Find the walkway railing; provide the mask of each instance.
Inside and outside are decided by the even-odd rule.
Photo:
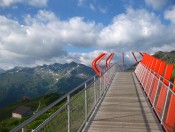
[[[175,67],[171,64],[165,64],[167,63],[160,60],[159,60],[154,57],[147,54],[145,54],[142,60],[137,66],[135,72],[135,73],[142,86],[145,93],[146,94],[149,101],[152,106],[153,109],[159,119],[161,124],[165,130],[165,131],[170,132],[175,132],[175,84],[171,83],[170,81],[171,75],[172,77],[173,67]]]
[[[87,81],[71,91],[42,110],[34,115],[30,118],[12,130],[11,129],[12,132],[21,131],[25,132],[26,131],[34,131],[32,132],[39,131],[49,132],[54,131],[69,131],[67,132],[74,131],[81,131],[96,106],[102,97],[102,96],[109,87],[113,78],[115,74],[116,70],[115,64],[103,73],[101,77],[99,77],[96,75]],[[47,118],[44,122],[40,123],[38,123],[38,127],[30,129],[29,128],[30,123],[37,120],[42,115],[47,112],[51,112],[52,113],[49,118]],[[62,103],[62,106],[60,106],[60,103]],[[54,109],[54,114],[53,112]]]

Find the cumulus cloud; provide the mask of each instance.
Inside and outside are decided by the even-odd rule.
[[[62,21],[58,18],[57,18],[53,12],[46,11],[44,10],[40,10],[36,16],[27,15],[25,18],[26,25],[20,25],[17,21],[9,19],[4,16],[0,16],[0,44],[1,58],[4,58],[4,56],[8,56],[7,61],[12,63],[15,64],[19,62],[26,63],[33,63],[38,60],[46,60],[58,57],[67,55],[67,51],[65,49],[66,44],[71,44],[77,47],[91,47],[95,42],[96,44],[97,33],[101,27],[101,24],[97,25],[93,22],[84,22],[83,18],[77,17],[72,18],[67,21]],[[15,62],[13,63],[13,58],[15,58]]]
[[[118,47],[119,49],[126,50],[147,50],[152,46],[158,46],[164,44],[165,39],[161,41],[159,40],[164,36],[167,29],[154,14],[147,12],[149,11],[143,10],[138,10],[128,9],[126,13],[122,14],[119,15],[114,18],[112,24],[111,24],[104,28],[103,29],[100,33],[98,43],[99,45],[105,47],[107,43],[109,48],[111,48]],[[163,31],[165,32],[160,32]]]
[[[48,30],[45,29],[47,28],[37,23],[31,23],[31,25],[27,25],[25,26],[21,25],[15,21],[7,19],[6,17],[1,16],[1,24],[0,28],[1,34],[0,38],[1,48],[2,48],[11,52],[25,56],[32,56],[35,58],[44,57],[48,57],[52,55],[62,54],[61,46],[55,41],[56,37],[57,36],[51,35],[52,31]],[[58,53],[57,50],[57,49],[60,49]],[[38,14],[38,17],[40,17],[40,14]]]
[[[164,13],[165,19],[167,19],[171,21],[171,22],[175,24],[175,6],[174,6],[169,10],[168,10]]]
[[[155,9],[159,9],[166,5],[169,0],[145,0],[146,4],[154,8]]]
[[[16,3],[22,2],[22,0],[0,0],[0,6],[9,6]]]
[[[103,53],[107,53],[106,58],[109,56],[112,51],[106,50],[94,50],[94,51],[87,53],[68,53],[65,55],[60,56],[62,57],[54,57],[47,60],[46,59],[42,59],[36,60],[32,63],[28,64],[28,66],[33,66],[47,64],[52,64],[56,62],[64,64],[65,63],[69,63],[73,61],[79,63],[86,65],[91,66],[92,60],[100,54]],[[116,54],[117,56],[120,54]]]
[[[172,50],[172,47],[175,47],[175,32],[172,27],[172,25],[166,25],[162,24],[158,17],[154,14],[148,11],[142,9],[138,10],[135,10],[129,7],[126,12],[115,16],[110,25],[104,26],[93,21],[86,21],[80,17],[74,17],[67,20],[60,20],[52,11],[40,10],[35,16],[29,15],[25,15],[25,24],[21,26],[18,21],[10,19],[4,16],[0,16],[0,66],[6,69],[13,66],[18,65],[26,66],[28,65],[32,66],[40,64],[58,62],[67,62],[74,61],[89,65],[94,57],[95,57],[102,52],[115,52],[118,60],[121,61],[121,52],[125,52],[126,58],[128,62],[132,59],[131,54],[132,51],[145,51],[151,53],[161,50]],[[66,49],[68,45],[79,48],[93,48],[97,50],[89,53],[69,53]],[[173,20],[173,15],[171,13],[174,9],[168,10],[165,14],[165,18]]]
[[[101,62],[101,65],[105,66],[103,65],[105,65],[105,61],[110,54],[110,53],[114,53],[115,55],[112,61],[112,63],[116,62],[120,65],[122,65],[122,53],[115,50],[109,49],[111,50],[95,50],[91,52],[87,53],[69,53],[68,56],[66,56],[65,60],[68,60],[65,62],[69,62],[74,61],[78,63],[81,63],[86,65],[91,66],[92,62],[92,60],[102,53],[107,53],[106,55]],[[125,62],[131,64],[132,64],[134,60],[132,55],[131,52],[125,52]]]
[[[32,6],[39,7],[47,6],[47,4],[48,0],[0,0],[0,6],[3,7],[7,7],[13,5],[17,3],[24,3],[28,4]]]
[[[70,57],[68,58],[72,58],[72,61],[75,61],[76,59],[76,62],[81,62],[83,64],[87,65],[91,65],[93,59],[102,53],[107,53],[110,51],[104,50],[97,50],[87,53],[70,53],[69,55]]]

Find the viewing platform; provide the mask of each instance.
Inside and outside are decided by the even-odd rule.
[[[100,106],[99,106],[91,117],[90,121],[87,124],[84,130],[82,131],[95,132],[107,132],[111,131],[124,132],[141,132],[139,131],[145,132],[149,132],[151,131],[158,132],[162,131],[162,128],[154,113],[143,92],[141,88],[140,84],[136,78],[135,74],[131,72],[117,72],[112,83],[107,92],[106,95],[102,101]]]

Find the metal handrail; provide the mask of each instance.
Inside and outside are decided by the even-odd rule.
[[[55,101],[51,104],[46,107],[40,111],[38,112],[30,118],[25,121],[13,129],[12,128],[11,132],[15,132],[21,130],[21,128],[23,132],[23,128],[25,132],[25,126],[26,126],[31,122],[43,114],[57,104],[64,100],[64,99],[69,97],[70,99],[70,95],[81,88],[82,88],[82,86],[86,85],[89,81],[93,80],[88,86],[81,90],[78,94],[83,92],[89,88],[92,84],[102,78],[111,68],[115,66],[115,62],[112,66],[103,73],[102,74],[99,78],[97,75],[96,75],[92,77],[83,83],[78,86],[77,87],[66,94],[64,95],[60,98]],[[50,119],[55,115],[59,113],[69,105],[70,105],[71,101],[72,103],[72,99],[70,100],[69,98],[69,102],[68,102],[65,104],[53,114],[47,119],[42,123],[43,125],[47,123],[47,121],[48,123]],[[39,130],[41,127],[40,125],[39,128],[38,126],[36,130],[33,131]]]
[[[14,132],[18,131],[22,128],[28,124],[32,121],[34,120],[47,111],[54,106],[59,103],[66,98],[66,97],[80,88],[86,83],[93,79],[93,78],[97,76],[98,75],[95,75],[83,83],[78,86],[77,87],[66,94],[64,95],[60,98],[55,101],[40,111],[38,112],[33,116],[22,123],[15,128],[11,130],[13,132],[14,130]]]
[[[150,68],[149,69],[145,64],[141,63],[140,64],[142,65],[148,68],[148,69],[145,69],[149,71],[148,72],[150,71],[151,75],[152,75],[156,74],[155,75],[158,75],[160,77],[160,80],[164,80],[168,82],[171,86],[175,87],[175,84],[168,80],[164,77]],[[173,93],[171,94],[175,95],[175,93],[170,87],[169,90]],[[154,76],[158,79],[159,79],[157,76]],[[163,85],[168,86],[166,85],[165,85],[162,81]],[[154,73],[154,74],[153,74],[153,73]]]
[[[142,63],[138,63],[140,64],[138,68],[141,72],[142,73],[136,73],[136,76],[137,74],[139,80],[142,80],[142,77],[146,74],[150,77],[152,77],[151,83],[150,84],[148,88],[146,86],[148,86],[147,83],[148,83],[148,79],[147,78],[146,83],[145,87],[143,84],[143,88],[147,95],[147,97],[152,106],[153,109],[159,119],[161,124],[164,128],[167,132],[168,131],[165,124],[164,120],[166,117],[166,113],[165,115],[166,110],[169,107],[168,102],[171,96],[168,95],[170,95],[175,96],[175,92],[171,89],[171,85],[173,87],[175,87],[175,84],[174,84],[170,81],[165,78],[161,75],[153,70]],[[160,114],[156,109],[157,105],[157,101],[160,96],[160,91],[163,85],[166,90],[166,95],[165,99],[163,103],[164,103]],[[150,96],[151,91],[151,87],[152,87],[156,79],[158,82],[156,92],[154,95],[152,102]],[[165,80],[170,84],[167,85],[162,81]],[[147,89],[150,91],[145,91],[145,89]],[[142,74],[143,75],[138,75],[138,74]],[[155,76],[158,75],[159,77]],[[143,81],[145,81],[144,79]],[[137,71],[137,68],[136,69]],[[154,82],[153,81],[154,79]]]

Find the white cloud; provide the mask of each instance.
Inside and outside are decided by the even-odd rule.
[[[170,26],[166,26],[161,23],[158,17],[157,17],[152,13],[149,12],[145,10],[138,10],[128,9],[126,13],[121,14],[115,17],[112,23],[104,28],[103,29],[100,33],[98,41],[98,45],[104,47],[112,48],[116,48],[119,50],[124,50],[126,51],[131,50],[138,51],[136,50],[145,51],[150,51],[151,47],[159,47],[174,41],[175,40],[174,36],[175,34],[174,30],[173,32]],[[167,33],[170,36],[165,37]]]
[[[72,58],[72,61],[80,62],[80,63],[91,66],[92,60],[96,57],[102,53],[108,53],[108,51],[106,50],[97,50],[87,53],[69,53],[69,58]]]
[[[165,44],[167,45],[163,45],[159,47],[154,47],[152,48],[152,52],[149,53],[152,54],[153,54],[158,51],[169,51],[174,50],[175,44]]]
[[[17,3],[24,3],[28,4],[32,6],[39,7],[47,6],[47,4],[48,0],[0,0],[0,7],[5,7],[13,5]]]
[[[91,66],[92,60],[96,57],[102,53],[109,53],[106,56],[107,58],[109,54],[110,53],[113,51],[105,50],[96,50],[88,53],[68,53],[65,55],[60,56],[62,57],[54,57],[47,60],[43,59],[36,60],[32,63],[31,64],[27,64],[27,66],[33,66],[47,64],[51,64],[56,62],[64,64],[65,63],[69,63],[73,61],[79,63],[86,65]]]
[[[92,21],[86,21],[80,17],[74,17],[67,20],[60,20],[53,12],[44,10],[40,10],[35,16],[28,15],[24,18],[26,23],[24,25],[20,25],[18,21],[7,18],[4,16],[0,16],[0,67],[7,69],[8,68],[16,65],[27,66],[32,66],[40,64],[57,62],[61,63],[73,61],[79,62],[85,64],[91,64],[92,59],[105,50],[109,52],[115,51],[117,57],[115,58],[121,61],[121,52],[125,52],[127,61],[131,60],[130,56],[132,51],[145,51],[151,53],[161,50],[172,50],[172,47],[175,47],[175,29],[174,31],[171,24],[167,26],[162,24],[158,17],[154,14],[142,9],[143,10],[136,10],[129,8],[126,12],[118,15],[114,18],[111,24],[104,26],[102,24],[98,24]],[[66,50],[67,45],[79,48],[87,48],[91,47],[96,49],[95,51],[88,53],[68,53]],[[165,13],[165,16],[167,19],[174,18],[167,14],[174,10],[170,10]]]
[[[164,13],[165,19],[167,19],[171,21],[171,22],[175,24],[175,6],[174,6],[169,10],[168,10]]]
[[[159,9],[166,5],[169,0],[145,0],[146,4],[148,4],[148,5],[153,7],[155,9]]]
[[[0,58],[6,58],[7,55],[6,63],[7,62],[15,64],[20,63],[27,63],[25,64],[34,63],[38,60],[48,60],[53,58],[67,55],[67,52],[65,50],[65,46],[70,43],[76,47],[92,47],[98,37],[97,35],[102,26],[101,25],[97,25],[93,22],[84,22],[83,18],[77,17],[72,18],[67,21],[62,21],[58,18],[57,18],[53,12],[46,11],[44,10],[40,10],[37,15],[33,16],[27,15],[25,18],[26,25],[20,25],[17,21],[9,19],[4,16],[0,16],[0,52],[1,50]]]
[[[22,2],[22,0],[0,0],[0,6],[7,6],[17,3]]]

